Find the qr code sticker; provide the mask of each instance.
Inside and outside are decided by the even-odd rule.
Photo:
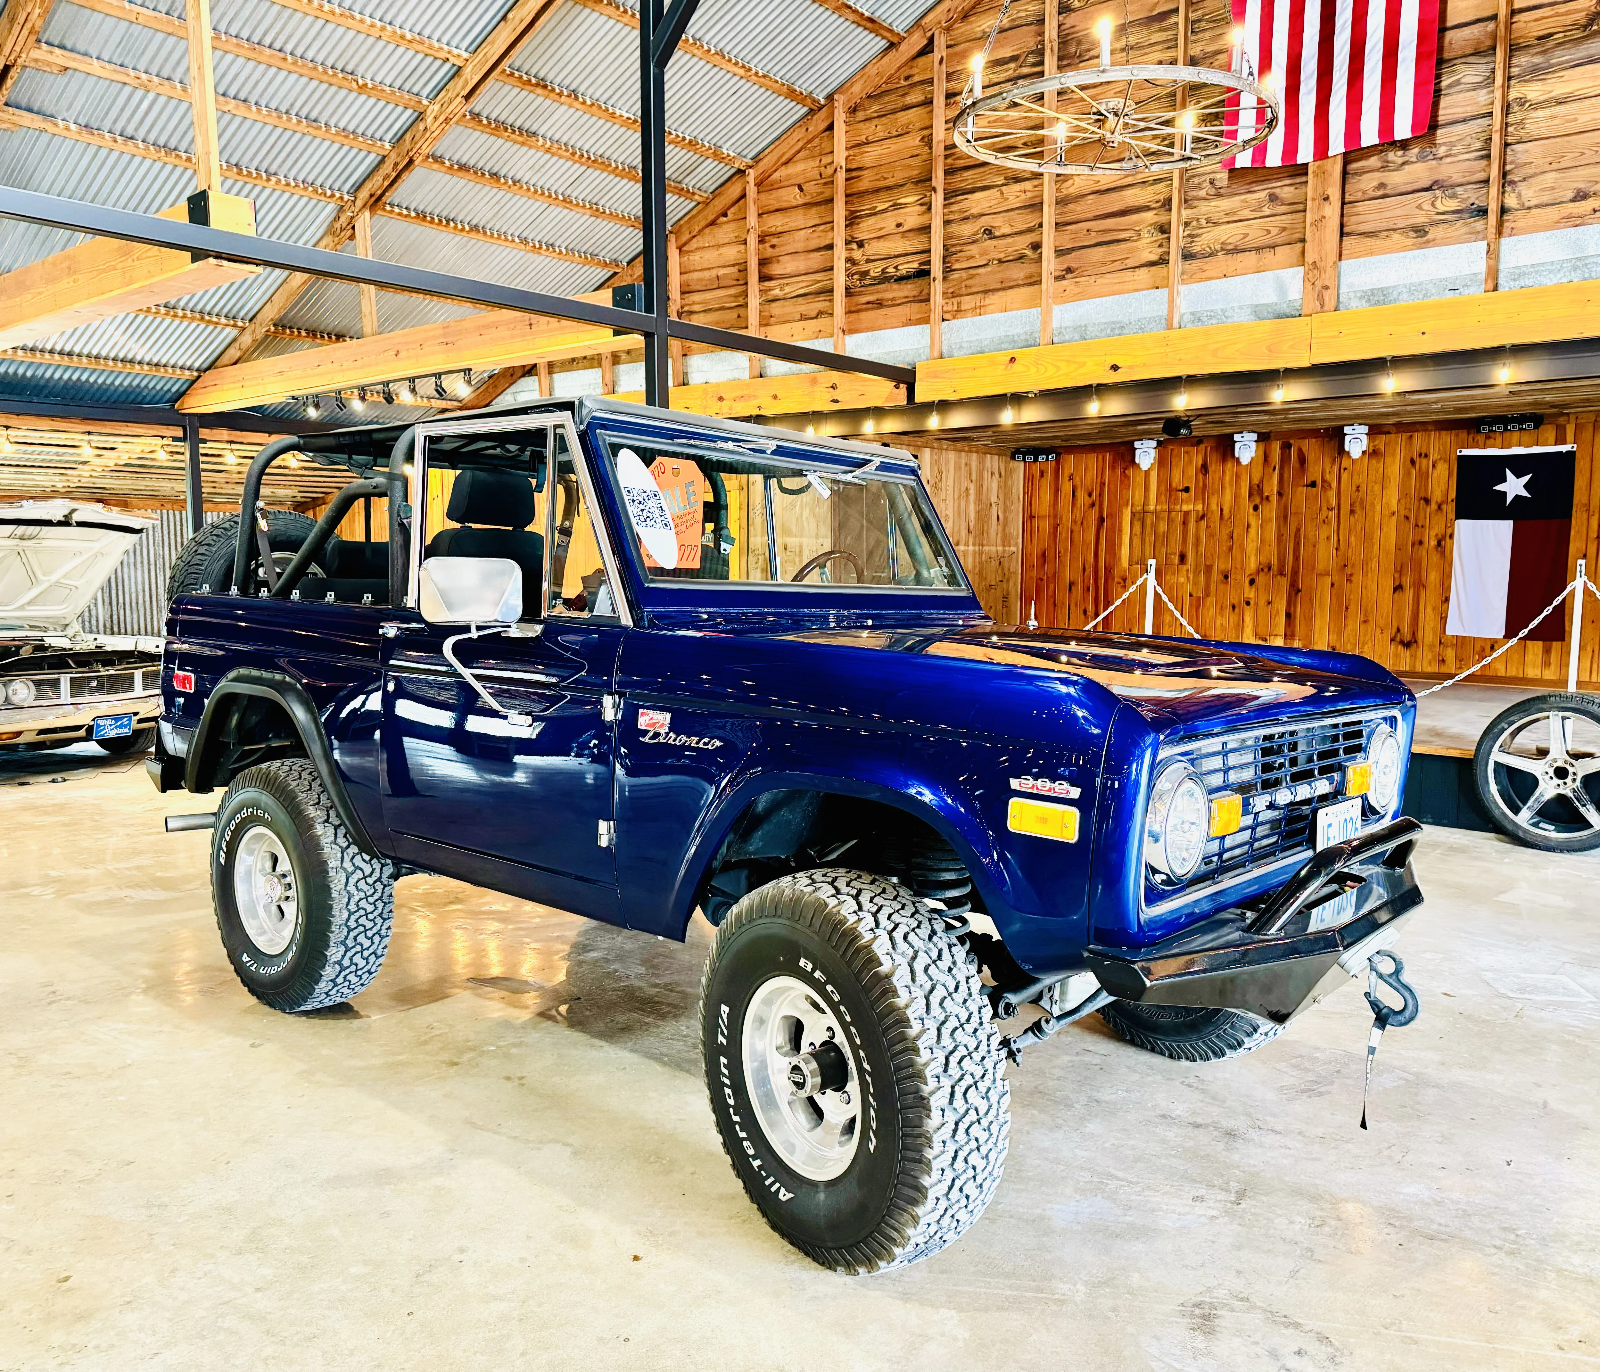
[[[639,531],[650,531],[673,532],[673,524],[658,493],[627,485],[622,488],[633,524]]]

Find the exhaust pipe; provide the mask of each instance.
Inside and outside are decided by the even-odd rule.
[[[214,828],[216,820],[216,812],[198,814],[170,815],[165,818],[165,830],[169,833],[173,833],[200,830],[208,830]]]

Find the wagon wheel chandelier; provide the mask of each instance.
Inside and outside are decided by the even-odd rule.
[[[1018,81],[984,93],[984,67],[1013,0],[1004,0],[983,49],[974,57],[953,130],[956,145],[975,158],[1001,166],[1042,173],[1094,175],[1175,170],[1215,164],[1266,139],[1278,124],[1281,107],[1270,76],[1257,78],[1238,31],[1234,32],[1230,70],[1175,64],[1130,64],[1127,59],[1128,14],[1125,3],[1124,65],[1111,65],[1112,20],[1107,16],[1097,23],[1099,66]]]

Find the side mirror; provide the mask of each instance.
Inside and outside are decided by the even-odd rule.
[[[438,624],[515,624],[521,617],[523,605],[522,573],[519,564],[509,559],[437,556],[422,562],[419,577],[419,610],[426,622]]]

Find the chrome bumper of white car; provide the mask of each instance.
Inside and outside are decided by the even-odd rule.
[[[153,726],[161,711],[161,694],[155,691],[134,695],[15,708],[0,708],[0,747],[40,743],[69,742],[91,737],[96,719],[133,714],[135,729]]]

